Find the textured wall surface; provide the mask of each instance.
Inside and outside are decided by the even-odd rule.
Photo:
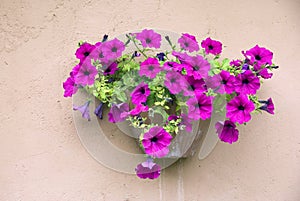
[[[300,91],[299,82],[300,64],[299,60],[300,44],[300,0],[256,0],[250,1],[184,0],[132,0],[128,1],[65,0],[42,1],[38,0],[0,0],[0,172],[0,201],[66,200],[79,201],[83,200],[100,201],[170,200],[203,201],[300,201],[300,154],[299,111]],[[187,159],[164,171],[161,179],[154,181],[143,181],[134,176],[116,172],[102,166],[89,155],[81,144],[75,130],[71,108],[71,99],[64,99],[62,85],[75,61],[74,51],[79,40],[97,41],[104,34],[117,35],[126,31],[140,29],[145,27],[164,29],[176,32],[188,32],[202,38],[209,36],[222,41],[225,46],[223,56],[236,58],[241,56],[240,51],[250,48],[257,43],[270,49],[275,53],[274,61],[281,66],[271,80],[266,81],[259,93],[262,98],[273,97],[276,108],[276,115],[257,115],[247,127],[240,127],[240,142],[230,145],[219,142],[209,157],[201,161],[195,157]]]

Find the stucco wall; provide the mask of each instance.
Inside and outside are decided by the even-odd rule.
[[[186,0],[160,0],[156,1],[136,0],[125,1],[61,0],[48,1],[30,0],[1,0],[0,5],[0,163],[0,200],[29,200],[65,200],[120,201],[149,200],[226,201],[296,201],[300,200],[300,160],[299,107],[300,89],[298,84],[300,69],[299,55],[300,47],[300,0],[258,0],[248,1]],[[79,141],[72,118],[71,99],[64,99],[62,84],[75,61],[74,51],[79,40],[98,41],[103,34],[117,35],[130,30],[142,29],[146,27],[164,29],[180,33],[188,32],[202,38],[209,36],[222,41],[226,47],[223,52],[223,56],[232,57],[241,57],[240,51],[250,48],[257,43],[270,49],[275,53],[274,60],[280,67],[271,80],[266,81],[259,93],[264,98],[273,97],[276,109],[276,116],[265,114],[255,116],[249,126],[240,128],[240,142],[230,145],[219,142],[209,157],[202,161],[194,157],[183,161],[163,172],[163,179],[152,181],[139,180],[136,176],[119,173],[102,166],[89,155]]]

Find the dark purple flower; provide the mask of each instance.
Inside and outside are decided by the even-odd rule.
[[[251,119],[251,115],[250,114],[255,108],[255,106],[253,102],[249,100],[247,96],[242,94],[238,96],[237,96],[228,102],[226,106],[227,113],[226,116],[228,118],[233,122],[237,122],[240,124],[246,123],[247,122]]]
[[[182,34],[182,36],[178,39],[178,43],[179,43],[181,48],[190,52],[198,51],[199,50],[199,46],[197,41],[196,40],[195,36],[185,33],[186,34]]]
[[[64,97],[72,97],[72,95],[76,93],[78,89],[75,83],[74,77],[71,76],[70,78],[69,76],[65,82],[63,82],[63,87],[65,91],[64,92]]]
[[[86,42],[84,43],[77,49],[75,54],[78,59],[80,59],[80,63],[84,63],[83,62],[86,58],[90,58],[90,55],[93,50],[94,50],[95,46]]]
[[[155,127],[150,128],[148,132],[144,133],[144,134],[142,138],[142,144],[144,148],[146,154],[151,156],[160,158],[165,156],[167,155],[169,151],[168,146],[170,145],[172,137],[168,132],[164,130],[164,128],[157,126],[153,126]]]
[[[104,105],[101,101],[100,103],[95,110],[94,113],[99,119],[103,119],[103,107]]]
[[[116,74],[114,73],[118,70],[118,66],[117,62],[114,62],[108,66],[104,71],[103,73],[105,76],[110,75]]]
[[[236,129],[236,124],[228,120],[224,121],[226,122],[218,122],[215,124],[215,128],[216,128],[219,138],[221,141],[226,142],[230,144],[237,141],[238,139],[239,133],[238,129]]]
[[[146,84],[143,82],[141,83],[135,88],[131,94],[131,99],[132,103],[137,105],[143,103],[147,101],[147,97],[149,96],[151,91],[150,90],[148,86],[148,84]]]
[[[265,104],[263,105],[259,108],[259,109],[263,110],[271,114],[274,114],[274,106],[273,102],[271,98],[270,98],[266,101],[260,101],[258,102]]]
[[[138,51],[134,51],[133,55],[132,53],[132,58],[141,56],[140,52],[139,54]]]
[[[246,70],[245,72],[240,74],[236,76],[235,89],[235,91],[244,94],[255,94],[256,92],[260,87],[260,82],[258,77],[250,70]]]
[[[160,175],[161,168],[158,164],[154,163],[152,159],[150,158],[148,158],[147,161],[137,165],[136,169],[135,170],[138,177],[144,179],[148,178],[151,179],[155,179],[159,177]]]
[[[157,59],[158,58],[150,58],[149,56],[149,58],[142,62],[140,65],[139,75],[141,76],[145,75],[145,76],[150,78],[151,79],[155,78],[156,74],[160,72],[162,68],[161,68],[159,63]]]
[[[136,36],[137,39],[141,41],[143,47],[149,47],[160,48],[161,39],[161,35],[157,33],[152,30],[150,30],[144,29],[141,33],[137,33]]]
[[[221,94],[228,93],[226,94],[231,94],[235,89],[235,77],[232,75],[227,71],[222,70],[219,74],[214,75],[214,76],[209,78],[207,82],[207,86],[213,89],[217,92]]]
[[[166,77],[164,83],[165,85],[169,90],[171,94],[177,94],[181,92],[184,87],[185,89],[185,87],[187,83],[183,76],[179,73],[175,71],[168,71],[166,75]]]
[[[89,106],[89,105],[91,101],[87,101],[84,105],[78,106],[73,105],[73,110],[77,111],[75,110],[77,110],[81,112],[82,113],[82,117],[88,119],[86,120],[90,121]]]
[[[165,61],[165,56],[166,56],[162,51],[160,54],[159,52],[156,56],[159,60],[160,61]]]
[[[208,71],[210,70],[210,66],[209,62],[202,57],[203,56],[197,55],[195,56],[191,56],[185,59],[184,63],[188,64],[188,67],[186,68],[188,77],[189,76],[193,76],[195,79],[199,79],[206,78],[208,75]]]
[[[220,54],[222,51],[222,43],[218,41],[214,40],[213,41],[210,37],[208,38],[207,38],[201,42],[201,45],[203,49],[204,47],[206,54],[212,53],[210,54],[216,55]]]
[[[75,82],[76,84],[80,84],[84,86],[86,85],[90,85],[94,84],[95,80],[95,76],[96,76],[98,72],[96,68],[90,64],[87,63],[83,63],[80,67],[79,71],[78,72],[75,77]]]
[[[207,90],[205,81],[202,79],[195,80],[193,76],[186,76],[187,83],[187,87],[184,89],[183,94],[186,96],[196,96],[201,94]]]
[[[109,58],[113,59],[117,58],[121,56],[123,51],[125,50],[125,46],[124,43],[116,38],[115,39],[108,41],[104,43],[102,43],[101,48],[103,52],[104,55],[109,57]]]
[[[101,42],[103,42],[107,41],[108,37],[108,35],[106,33],[103,37]]]
[[[115,123],[124,121],[128,115],[124,115],[124,114],[128,114],[129,109],[129,105],[126,103],[119,103],[121,104],[116,104],[112,105],[109,114],[108,112],[109,120],[110,122]]]
[[[211,117],[212,107],[212,98],[205,95],[206,94],[201,94],[199,95],[191,98],[187,101],[188,109],[188,114],[189,118],[196,120],[203,119],[201,120],[205,120]]]
[[[244,63],[242,67],[242,73],[243,73],[248,70],[250,69],[249,66],[249,64],[248,63]]]
[[[244,51],[242,52],[247,59],[249,59],[252,64],[256,64],[255,63],[261,66],[262,65],[268,64],[271,65],[272,63],[273,53],[267,49],[262,47],[259,47],[257,44],[256,46],[245,52]]]

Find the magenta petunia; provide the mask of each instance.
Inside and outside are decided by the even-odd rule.
[[[186,69],[187,73],[188,76],[192,76],[196,79],[198,79],[207,78],[208,74],[208,72],[210,69],[210,65],[208,61],[201,56],[199,55],[195,55],[197,56],[191,56],[187,58],[186,58],[184,62],[188,65]]]
[[[182,35],[178,40],[179,45],[180,43],[180,47],[187,51],[192,52],[197,51],[199,50],[199,46],[197,41],[195,37],[195,36],[185,33],[186,34],[182,34]]]
[[[136,33],[136,38],[141,41],[143,47],[147,47],[160,48],[161,42],[161,35],[157,33],[152,30],[149,30],[145,29],[140,33]]]
[[[95,48],[95,46],[86,42],[82,44],[81,44],[79,48],[77,49],[75,54],[78,59],[80,59],[80,63],[83,63],[85,59],[89,59],[91,54]]]
[[[155,127],[150,128],[148,132],[144,133],[143,137],[142,138],[142,144],[144,148],[146,154],[151,156],[160,158],[165,156],[167,155],[169,151],[168,146],[170,145],[172,138],[172,136],[166,131],[162,127],[158,126],[153,126]]]
[[[108,113],[109,121],[113,123],[121,122],[125,120],[127,118],[129,109],[129,105],[126,103],[121,103],[119,104],[113,104],[110,109],[110,112]]]
[[[212,98],[205,95],[206,94],[202,94],[195,97],[190,98],[187,102],[188,110],[188,114],[189,118],[196,120],[203,119],[201,120],[205,120],[211,117],[212,107]]]
[[[77,111],[75,110],[77,110],[81,112],[82,113],[82,117],[88,120],[89,121],[90,121],[89,106],[89,105],[91,101],[87,101],[84,105],[78,106],[73,105],[73,110]]]
[[[125,50],[125,46],[124,43],[116,38],[115,39],[102,43],[101,48],[102,51],[104,56],[109,58],[111,59],[115,59],[121,56],[123,51]]]
[[[152,159],[150,158],[148,158],[145,162],[138,164],[135,170],[138,177],[143,179],[147,179],[147,178],[151,179],[155,179],[159,177],[160,175],[161,168],[158,164],[154,163]]]
[[[153,58],[149,57],[149,58],[142,62],[140,65],[139,75],[141,76],[145,75],[145,76],[150,78],[151,79],[152,79],[156,77],[157,73],[158,73],[163,69],[160,67],[159,60],[158,62],[157,58]]]
[[[143,103],[145,103],[147,101],[147,97],[149,96],[151,91],[150,90],[148,86],[148,84],[146,84],[144,82],[140,83],[132,92],[131,95],[131,99],[132,103],[137,105]]]
[[[187,132],[191,132],[192,130],[192,120],[188,115],[183,113],[182,115],[181,113],[181,121],[180,125],[184,125]]]
[[[222,43],[218,41],[214,40],[213,40],[209,37],[207,38],[201,42],[201,45],[203,49],[204,47],[206,54],[212,53],[210,54],[216,55],[220,54],[222,51]]]
[[[269,68],[263,67],[265,66],[254,65],[254,67],[253,65],[254,69],[258,75],[259,75],[263,78],[266,79],[270,79],[273,75],[273,73],[270,73],[268,69]]]
[[[263,47],[259,47],[257,44],[256,46],[246,51],[247,52],[242,51],[242,52],[247,59],[249,59],[252,64],[264,65],[268,64],[271,65],[272,63],[273,53],[269,50]]]
[[[80,66],[79,70],[75,76],[75,83],[78,84],[85,86],[86,85],[90,85],[94,84],[95,80],[95,76],[96,76],[98,72],[96,68],[90,64],[88,63],[84,63]]]
[[[200,79],[196,80],[193,76],[186,76],[185,78],[187,81],[187,85],[185,89],[183,91],[183,95],[188,96],[197,96],[201,94],[207,90],[206,84],[204,80],[202,79]]]
[[[209,78],[207,81],[207,86],[210,88],[214,89],[214,91],[219,93],[221,94],[228,93],[226,94],[231,94],[235,89],[235,77],[228,72],[228,71],[223,70],[218,74],[214,75],[213,77],[209,77]]]
[[[134,109],[129,112],[130,115],[135,116],[140,115],[140,113],[145,112],[147,112],[149,109],[149,107],[142,104],[137,104],[139,105],[136,105]]]
[[[65,91],[64,92],[64,97],[72,97],[72,95],[76,93],[78,89],[75,83],[74,77],[70,76],[70,78],[69,76],[65,82],[63,82],[63,87]]]
[[[238,59],[237,60],[233,60],[230,62],[230,66],[236,67],[240,67],[242,65],[242,61]]]
[[[255,94],[256,92],[260,87],[260,81],[258,77],[250,70],[246,70],[245,72],[237,75],[236,77],[235,88],[236,92],[238,92],[244,94]]]
[[[181,92],[182,90],[182,89],[186,88],[187,83],[185,79],[182,74],[179,73],[175,71],[168,71],[166,75],[166,77],[164,83],[167,88],[170,92],[172,94],[177,94]]]
[[[271,114],[274,114],[274,106],[273,102],[271,98],[270,98],[266,101],[260,101],[258,102],[265,104],[263,105],[259,108],[259,109],[263,110]]]
[[[240,124],[246,123],[246,122],[250,121],[251,117],[251,114],[250,114],[255,108],[255,107],[254,103],[250,100],[249,100],[247,96],[242,94],[240,95],[235,97],[227,103],[226,108],[227,112],[226,117],[230,119],[233,122],[237,122]]]
[[[183,63],[189,58],[191,57],[186,53],[184,53],[173,51],[172,50],[172,55],[176,57],[181,63]]]
[[[169,70],[174,71],[181,72],[184,67],[184,65],[182,64],[180,64],[176,62],[170,61],[168,61],[164,63],[163,66],[164,70]]]
[[[116,74],[114,73],[118,70],[118,66],[117,62],[114,62],[108,66],[104,71],[103,73],[105,76],[110,75]]]
[[[237,141],[238,140],[239,132],[237,128],[236,127],[235,123],[232,122],[228,120],[224,121],[226,122],[217,122],[215,125],[215,127],[217,131],[218,136],[221,141],[226,142],[230,144]]]

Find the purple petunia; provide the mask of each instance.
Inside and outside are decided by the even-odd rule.
[[[69,76],[65,82],[63,82],[63,87],[65,91],[64,92],[64,97],[72,97],[72,95],[76,93],[78,89],[75,83],[74,77],[70,76],[70,78]]]
[[[146,154],[151,156],[160,158],[165,156],[167,155],[169,151],[168,146],[170,145],[172,137],[165,129],[159,126],[155,126],[151,128],[150,128],[148,132],[144,133],[143,137],[142,138],[142,144],[144,148]]]
[[[206,84],[204,80],[202,79],[195,80],[193,76],[187,76],[185,77],[187,81],[187,86],[185,90],[183,91],[183,95],[188,96],[197,96],[201,94],[207,90]]]
[[[148,84],[146,84],[143,82],[141,83],[135,88],[131,94],[131,99],[132,103],[137,105],[143,103],[145,103],[147,100],[147,98],[150,94],[150,90],[148,86]]]
[[[212,53],[210,54],[216,55],[220,54],[222,51],[222,43],[218,41],[214,40],[213,40],[209,37],[207,38],[201,42],[201,45],[203,49],[204,47],[206,54]]]
[[[103,54],[107,57],[111,59],[115,59],[121,56],[123,51],[125,50],[125,46],[124,43],[116,38],[115,39],[102,43],[101,47]]]
[[[84,86],[86,85],[90,85],[94,84],[95,80],[95,76],[96,76],[98,72],[96,68],[90,64],[86,63],[83,63],[80,67],[79,71],[78,72],[75,76],[75,82],[76,84],[80,84]]]
[[[245,72],[240,74],[236,76],[235,88],[236,92],[238,92],[244,94],[255,94],[256,92],[260,87],[260,82],[258,77],[250,70],[246,70]]]
[[[208,87],[212,88],[213,89],[217,92],[221,94],[228,93],[226,94],[231,94],[235,89],[235,77],[232,75],[227,71],[222,70],[219,74],[214,75],[214,76],[209,78],[207,82]]]
[[[271,98],[270,98],[266,101],[260,101],[258,102],[265,104],[263,105],[259,108],[259,109],[263,110],[271,114],[274,114],[274,106],[273,102]]]
[[[140,164],[138,164],[135,170],[138,177],[144,179],[148,178],[151,179],[155,179],[159,177],[160,175],[161,168],[158,164],[154,163],[152,159],[150,158],[148,158],[147,161],[144,162]]]
[[[196,79],[198,79],[207,78],[208,74],[209,69],[210,71],[210,66],[209,62],[202,57],[203,56],[197,55],[195,56],[189,56],[189,57],[185,59],[184,63],[188,64],[186,69],[187,73],[188,76],[192,76]]]
[[[252,64],[258,64],[259,66],[268,64],[271,65],[272,63],[273,53],[267,49],[262,47],[259,47],[257,44],[256,46],[245,52],[243,50],[242,52],[247,59],[249,59]]]
[[[108,66],[104,71],[103,73],[105,76],[110,75],[116,74],[114,73],[118,70],[118,66],[117,62],[114,62]]]
[[[129,112],[130,115],[135,116],[140,115],[140,113],[145,112],[146,112],[150,109],[149,108],[148,106],[144,106],[143,104],[139,104],[137,105],[136,105],[134,109]]]
[[[236,124],[228,120],[224,121],[226,122],[217,122],[215,125],[216,131],[217,129],[218,136],[221,141],[226,142],[230,144],[237,141],[238,139],[239,133],[238,129],[236,129]]]
[[[188,115],[191,119],[198,120],[200,119],[205,120],[211,117],[212,107],[212,98],[205,95],[205,94],[201,94],[199,95],[191,98],[187,101],[188,109]]]
[[[182,35],[178,40],[179,45],[180,43],[180,47],[187,51],[192,52],[197,51],[199,50],[199,46],[197,41],[195,37],[195,36],[185,33],[186,34],[182,34]]]
[[[85,59],[90,58],[90,56],[92,52],[95,48],[95,46],[86,42],[82,44],[81,44],[79,48],[77,49],[75,54],[78,59],[80,59],[80,63],[83,63]]]
[[[150,78],[151,79],[155,78],[157,74],[158,73],[160,72],[162,68],[161,68],[158,60],[156,59],[158,58],[150,58],[149,56],[149,58],[142,62],[140,65],[139,75],[141,76],[145,75],[145,76]]]
[[[95,110],[94,113],[99,119],[103,119],[103,107],[104,105],[101,101],[100,103]]]
[[[240,67],[242,65],[242,61],[238,59],[237,60],[233,60],[230,62],[230,66],[236,67]]]
[[[77,110],[81,112],[82,113],[82,117],[88,119],[86,120],[90,121],[89,106],[89,105],[91,101],[87,101],[84,105],[78,106],[73,105],[73,110],[77,111],[75,110]]]
[[[192,130],[192,120],[188,115],[183,113],[182,115],[181,113],[181,121],[180,125],[184,125],[187,132],[191,132]]]
[[[160,48],[161,42],[161,35],[157,33],[152,30],[150,30],[144,29],[141,33],[137,33],[136,36],[137,39],[141,41],[143,47],[147,47]]]
[[[110,112],[108,113],[109,119],[110,122],[115,123],[124,121],[128,115],[129,107],[130,106],[126,103],[121,103],[119,104],[113,104],[110,109]]]
[[[250,100],[249,100],[247,96],[242,94],[238,96],[237,96],[228,102],[226,106],[227,113],[226,116],[228,118],[233,122],[237,122],[240,124],[246,123],[246,122],[250,121],[251,117],[250,113],[255,109],[255,107],[254,103]]]
[[[165,81],[164,83],[165,85],[169,90],[171,94],[176,94],[180,93],[187,83],[183,76],[179,73],[175,71],[168,71],[166,75]]]
[[[256,73],[262,77],[262,78],[267,79],[271,78],[273,75],[273,73],[271,73],[267,70],[269,69],[263,66],[260,66],[256,64],[256,65],[253,66],[255,71],[258,72]]]

